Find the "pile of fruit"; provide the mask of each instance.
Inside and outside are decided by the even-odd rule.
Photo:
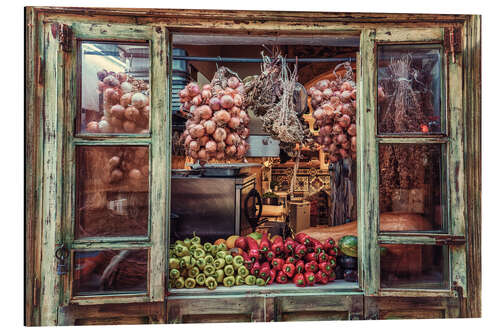
[[[227,287],[242,285],[255,285],[262,286],[269,285],[275,282],[281,284],[292,282],[299,287],[311,286],[316,283],[325,284],[335,280],[336,276],[334,270],[339,249],[331,237],[323,243],[303,233],[296,234],[295,239],[289,238],[284,239],[277,235],[268,240],[268,234],[253,233],[247,236],[231,236],[226,240],[220,239],[212,244],[207,242],[202,245],[199,237],[195,236],[181,241],[177,241],[171,250],[169,264],[170,288],[193,288],[197,286],[203,286],[214,290],[219,283]]]
[[[103,96],[103,104],[104,112],[103,116],[99,122],[95,121],[88,122],[86,126],[86,131],[92,133],[149,133],[150,98],[148,95],[149,85],[142,80],[137,80],[130,75],[122,72],[122,73],[109,72],[103,69],[97,73],[98,79],[98,90]]]

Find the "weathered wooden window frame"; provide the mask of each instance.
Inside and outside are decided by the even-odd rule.
[[[268,31],[275,25],[280,32],[298,31],[302,33],[334,33],[342,30],[361,31],[360,53],[361,75],[358,81],[363,83],[359,89],[359,110],[372,110],[360,114],[357,119],[365,124],[374,123],[376,95],[376,36],[384,36],[383,31],[394,31],[393,26],[403,26],[408,33],[420,26],[441,27],[458,26],[462,32],[463,54],[457,53],[457,61],[450,66],[449,74],[461,78],[462,64],[464,69],[463,95],[462,88],[449,104],[449,112],[453,111],[458,120],[449,133],[453,138],[449,144],[451,152],[458,163],[459,177],[452,183],[463,194],[448,199],[463,208],[459,213],[462,223],[450,224],[449,235],[454,236],[466,236],[467,246],[457,246],[451,263],[459,268],[453,277],[458,279],[467,294],[466,276],[472,283],[471,296],[467,298],[467,315],[479,316],[480,310],[480,194],[480,110],[481,106],[480,83],[480,16],[438,16],[436,21],[425,15],[375,14],[368,18],[361,14],[348,15],[334,14],[315,24],[314,30],[306,24],[300,26],[289,24],[297,14],[263,13],[262,21],[252,21],[253,14],[218,14],[213,11],[191,11],[187,13],[161,9],[156,18],[150,11],[90,9],[84,13],[77,9],[28,8],[27,13],[27,46],[26,121],[31,131],[27,133],[27,174],[26,178],[27,198],[27,242],[35,239],[35,244],[27,243],[27,292],[28,322],[39,322],[44,325],[57,325],[57,309],[62,304],[59,291],[64,283],[56,274],[57,262],[53,254],[57,245],[65,241],[62,237],[63,222],[68,213],[63,207],[63,195],[68,184],[61,182],[67,171],[63,171],[67,145],[61,134],[65,118],[61,111],[72,96],[71,90],[64,101],[65,84],[62,78],[67,68],[63,67],[65,55],[60,49],[58,32],[52,30],[52,24],[63,23],[94,22],[93,26],[105,27],[126,22],[130,25],[159,29],[164,32],[163,50],[167,51],[170,44],[166,42],[169,38],[166,27],[179,31],[185,26],[192,31],[209,31],[220,24],[219,31],[230,32],[246,28],[247,23],[255,32]],[[371,132],[363,131],[358,140],[366,148],[358,152],[358,163],[362,160],[367,162],[357,166],[368,183],[358,182],[359,206],[362,200],[374,209],[361,209],[359,228],[366,231],[360,234],[361,271],[360,284],[366,296],[440,296],[434,291],[380,291],[378,251],[369,251],[381,241],[412,242],[415,235],[388,236],[378,233],[378,214],[373,215],[378,208],[378,189],[368,175],[378,178],[375,130],[373,125]],[[152,127],[153,137],[166,143],[164,170],[170,169],[170,135],[163,136]],[[164,100],[165,114],[156,113],[157,126],[164,124],[165,133],[170,133],[168,100]],[[167,191],[163,195],[166,204],[164,221],[168,220],[170,194],[168,177],[162,179]],[[164,223],[164,232],[157,235],[156,244],[168,242],[168,223]],[[416,242],[436,243],[436,235],[421,235]],[[159,281],[154,290],[165,288],[165,281]],[[169,80],[164,79],[165,85],[157,90],[168,90]],[[158,267],[164,275],[166,266],[158,261]],[[95,142],[111,141],[115,138],[99,138]],[[102,301],[118,303],[116,296]],[[236,22],[237,17],[247,19],[251,22]],[[200,18],[195,15],[206,15],[199,26]],[[312,19],[308,13],[303,13],[308,20]],[[232,26],[223,23],[235,20]],[[92,15],[92,20],[81,15]],[[394,41],[403,43],[403,37]],[[209,23],[210,17],[218,21]],[[163,292],[157,297],[163,300]],[[451,290],[444,295],[452,296]]]
[[[163,301],[165,292],[165,235],[167,226],[165,222],[169,213],[168,201],[169,178],[164,175],[170,164],[170,140],[167,135],[170,128],[170,121],[168,117],[168,100],[167,59],[169,51],[168,32],[164,26],[140,26],[121,24],[96,24],[76,22],[68,22],[72,35],[69,52],[62,49],[61,42],[62,22],[46,22],[44,26],[45,46],[45,75],[46,89],[44,105],[50,111],[44,122],[45,138],[48,142],[44,146],[44,160],[47,183],[44,187],[44,192],[50,200],[45,200],[45,205],[53,205],[44,210],[44,219],[52,222],[49,229],[44,230],[44,247],[48,250],[64,243],[70,250],[70,259],[68,265],[68,274],[62,275],[61,279],[55,274],[57,262],[53,256],[43,256],[41,285],[51,291],[42,294],[41,301],[42,307],[56,309],[61,305],[76,304],[88,304],[154,302]],[[149,150],[150,169],[149,194],[148,235],[137,237],[98,237],[74,240],[75,208],[75,150],[77,146],[110,146],[108,145],[131,146],[147,146]],[[150,135],[117,135],[111,134],[99,135],[75,133],[75,120],[78,115],[78,90],[80,76],[78,72],[79,40],[85,40],[119,42],[148,42],[150,50],[151,117]],[[88,296],[72,296],[73,255],[75,250],[105,250],[107,249],[148,249],[148,281],[146,293],[137,293],[103,294]],[[56,315],[53,311],[42,311],[42,322],[54,322]]]

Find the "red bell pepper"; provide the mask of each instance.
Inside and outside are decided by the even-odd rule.
[[[285,264],[292,263],[290,264],[294,264],[298,261],[297,260],[295,257],[291,256],[289,257],[287,257],[285,261]]]
[[[332,256],[329,256],[329,257],[328,261],[332,268],[333,269],[336,265],[336,257]]]
[[[332,270],[332,266],[327,262],[323,262],[319,264],[319,270],[327,274],[329,274]]]
[[[298,258],[302,258],[305,254],[306,256],[307,250],[304,244],[298,244],[295,248],[295,256]]]
[[[253,263],[253,265],[250,270],[251,275],[258,276],[259,276],[260,271],[261,267],[259,262],[257,261]]]
[[[244,264],[243,265],[249,270],[250,270],[252,266],[252,262],[250,258],[246,252],[242,252],[241,256],[242,256],[244,260]]]
[[[284,284],[288,282],[288,278],[284,271],[278,271],[277,277],[276,278],[276,282],[280,284]]]
[[[335,241],[332,237],[328,237],[330,238],[327,238],[323,244],[323,247],[326,251],[334,247],[335,245]]]
[[[306,272],[310,272],[314,273],[318,271],[318,265],[316,261],[310,261],[305,264],[305,270]]]
[[[328,274],[322,271],[318,271],[315,275],[315,279],[317,283],[323,284],[327,284],[328,282],[328,278],[329,278]]]
[[[271,246],[271,250],[277,255],[281,254],[284,250],[284,245],[283,241],[281,237],[276,237],[276,238]]]
[[[248,237],[247,235],[247,243],[249,248],[248,255],[251,261],[253,262],[258,261],[260,255],[259,248],[259,247],[256,240],[251,237]]]
[[[263,233],[262,240],[261,238],[260,245],[260,251],[266,253],[271,249],[271,245],[267,236],[267,233]]]
[[[283,265],[282,271],[290,278],[292,278],[294,276],[295,272],[296,269],[294,265],[289,263],[290,264],[287,264]]]
[[[335,281],[336,277],[335,271],[333,270],[329,273],[328,280],[330,282]]]
[[[313,252],[309,252],[311,253],[307,253],[304,257],[304,261],[307,262],[313,261],[317,261],[318,257],[318,254]]]
[[[286,255],[291,255],[294,253],[294,249],[295,249],[297,243],[292,239],[291,238],[287,238],[284,244],[284,251]]]
[[[306,284],[306,282],[304,274],[299,273],[298,275],[297,273],[293,279],[293,283],[295,283],[297,287],[304,287]]]
[[[266,256],[266,260],[269,260],[267,261],[272,262],[272,260],[276,257],[275,252],[274,252],[271,250],[267,252],[265,256]]]
[[[284,264],[284,260],[281,258],[274,258],[271,263],[272,267],[277,270],[280,272]]]
[[[295,235],[295,240],[301,244],[308,246],[311,242],[311,237],[304,233],[299,233]]]
[[[323,251],[323,246],[320,241],[317,240],[311,237],[310,240],[315,253],[320,253],[322,249]]]
[[[269,262],[266,261],[261,265],[259,273],[259,277],[267,281],[267,280],[270,275],[271,268],[270,267]]]
[[[307,285],[309,286],[313,286],[316,281],[315,277],[315,273],[311,271],[307,271],[304,275],[305,280]]]
[[[329,257],[325,252],[322,252],[318,254],[318,261],[319,263],[326,262],[327,262]]]
[[[269,278],[267,280],[267,284],[270,285],[274,282],[277,274],[277,271],[273,269],[271,269],[269,274]]]
[[[305,271],[305,266],[304,261],[300,260],[298,260],[295,265],[296,271],[298,273],[304,273]]]

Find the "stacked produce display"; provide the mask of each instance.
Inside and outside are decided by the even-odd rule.
[[[346,65],[348,69],[345,76],[339,76],[336,74],[338,67],[333,71],[335,78],[332,80],[325,79],[317,82],[314,86],[309,89],[308,94],[311,98],[311,105],[314,109],[313,116],[315,120],[315,127],[319,127],[319,136],[316,137],[316,141],[324,152],[328,153],[329,160],[334,163],[342,159],[350,158],[355,161],[356,155],[356,85],[352,78],[352,69]]]
[[[284,240],[281,236],[276,235],[269,239],[266,233],[253,233],[247,236],[231,236],[226,240],[220,239],[212,244],[207,242],[202,244],[200,238],[196,236],[182,241],[178,240],[170,252],[169,268],[170,288],[193,288],[197,286],[214,289],[220,284],[229,287],[243,285],[254,285],[263,286],[275,283],[281,284],[292,283],[299,287],[312,286],[316,284],[326,284],[335,280],[336,276],[335,271],[339,249],[332,238],[328,238],[323,243],[303,233],[297,234],[294,239],[288,237]]]
[[[184,143],[186,154],[203,164],[210,160],[224,161],[231,158],[242,159],[246,154],[250,146],[245,140],[249,134],[249,116],[242,107],[244,100],[243,84],[236,76],[232,76],[227,79],[227,86],[223,87],[219,85],[207,84],[200,89],[196,82],[192,82],[179,92],[180,99],[182,103],[181,112],[187,113],[186,129],[181,137]]]
[[[120,73],[108,72],[104,69],[97,73],[99,81],[98,86],[98,90],[103,96],[103,102],[104,114],[100,121],[91,121],[86,124],[86,131],[92,133],[148,133],[149,129],[150,99],[148,95],[149,85],[142,80],[137,80],[130,75],[122,72]]]

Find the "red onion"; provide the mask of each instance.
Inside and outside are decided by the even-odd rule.
[[[201,119],[205,119],[206,120],[211,118],[212,116],[212,112],[211,108],[207,105],[203,105],[198,108]]]
[[[338,120],[340,126],[344,127],[342,128],[347,128],[350,124],[350,119],[349,115],[345,114]]]
[[[235,94],[233,98],[234,100],[234,104],[239,107],[241,107],[243,103],[243,99],[242,95],[238,94]]]
[[[194,151],[190,151],[190,153],[189,153],[191,157],[195,160],[199,159],[198,158],[198,153]]]
[[[208,135],[204,135],[204,136],[198,139],[198,140],[200,147],[206,145],[206,143],[210,141],[210,137]]]
[[[189,149],[192,151],[196,151],[196,152],[200,149],[200,145],[199,145],[198,141],[192,140],[194,141],[191,141],[189,145]]]
[[[110,111],[111,115],[119,119],[123,119],[125,111],[125,109],[122,105],[118,104],[117,104],[113,106]]]
[[[110,121],[110,124],[116,129],[121,129],[122,125],[122,121],[118,118],[113,116]]]
[[[226,155],[231,156],[235,155],[237,151],[237,149],[235,145],[230,145],[226,147],[225,151]]]
[[[352,136],[354,137],[351,137],[350,144],[351,142],[351,150],[355,152],[356,150],[356,136]]]
[[[216,125],[214,121],[212,120],[207,120],[203,125],[206,131],[206,133],[210,135],[210,134],[214,133],[216,129]]]
[[[229,111],[231,116],[233,117],[241,115],[240,114],[240,108],[236,106],[233,106]]]
[[[86,127],[86,131],[90,133],[98,133],[99,131],[99,127],[97,122],[93,121],[92,121],[88,123]]]
[[[118,79],[112,75],[109,75],[103,79],[103,83],[111,87],[115,87],[119,85],[120,83]]]
[[[179,97],[185,99],[189,97],[189,93],[187,89],[185,88],[181,90],[178,93]]]
[[[201,96],[202,95],[197,95],[192,98],[192,103],[197,106],[200,106],[202,104],[203,100]]]
[[[208,155],[206,149],[203,149],[203,148],[198,151],[198,158],[202,161],[206,161],[208,159]]]
[[[336,136],[336,140],[338,144],[342,144],[347,141],[347,138],[345,134],[340,134]]]
[[[322,141],[322,145],[327,146],[331,144],[332,143],[332,139],[331,136],[323,136],[322,139],[323,137]]]
[[[217,152],[216,157],[214,157],[218,160],[223,160],[225,159],[225,155],[224,151],[220,152]]]
[[[209,100],[212,96],[211,91],[209,90],[202,90],[201,95],[202,99],[205,101]]]
[[[217,148],[217,143],[214,141],[211,140],[206,143],[205,147],[207,151],[208,152],[213,153],[211,152],[216,152]]]
[[[331,134],[332,130],[332,126],[329,125],[325,125],[320,128],[319,134],[323,136],[326,136]]]
[[[339,153],[343,159],[344,159],[348,157],[349,157],[349,155],[348,153],[345,149],[341,148],[340,150],[339,148]]]
[[[194,82],[190,82],[186,87],[186,88],[188,92],[189,96],[193,97],[198,95],[200,92],[199,86]]]
[[[113,105],[119,102],[121,97],[117,91],[115,89],[111,88],[107,88],[104,92],[104,98],[106,103]]]
[[[219,123],[219,125],[228,123],[231,118],[230,113],[224,110],[220,110],[220,111],[215,112],[214,116],[214,120],[215,120],[218,125]]]
[[[126,73],[122,72],[121,72],[117,74],[117,78],[120,82],[124,82],[127,81],[128,77]]]
[[[239,86],[240,82],[238,78],[234,76],[233,76],[229,78],[227,82],[229,87],[233,89],[235,89]]]
[[[310,95],[311,97],[314,92],[315,91],[318,89],[313,86],[309,88],[308,93],[309,97]]]
[[[192,126],[189,132],[192,138],[199,138],[205,135],[205,130],[203,126],[199,124]]]
[[[136,129],[136,124],[134,122],[127,120],[128,121],[124,121],[122,127],[123,125],[123,128],[126,132],[131,133],[135,131]]]
[[[326,88],[322,93],[323,93],[323,97],[327,99],[328,99],[333,96],[333,92],[330,88]]]
[[[341,89],[343,91],[349,90],[349,91],[353,89],[353,84],[349,81],[347,81],[343,83],[342,82]]]
[[[225,141],[227,134],[224,128],[218,127],[213,134],[213,136],[214,140],[218,142]]]
[[[351,99],[355,100],[356,98],[356,89],[353,89],[351,92],[351,97],[350,95]]]
[[[212,88],[211,84],[206,84],[205,85],[204,84],[202,88],[203,90],[207,90],[211,91],[212,89]]]
[[[131,104],[137,108],[141,108],[147,105],[148,105],[148,97],[145,95],[139,92],[134,94],[133,93],[131,100]]]
[[[245,127],[244,129],[243,127],[243,129],[240,136],[244,139],[246,139],[248,137],[249,133],[249,129]]]
[[[130,106],[126,108],[124,114],[127,119],[132,121],[136,121],[140,116],[139,110],[135,107],[134,106]]]
[[[216,147],[217,152],[224,152],[226,145],[224,141],[221,141],[216,143],[217,147],[217,149]]]
[[[190,144],[193,140],[193,138],[189,135],[188,135],[185,140],[184,145],[187,149],[188,148]]]
[[[326,80],[321,80],[316,83],[316,88],[322,91],[328,88],[330,84],[329,80],[324,79]]]
[[[349,150],[350,146],[350,144],[349,140],[347,140],[341,144],[341,147],[344,149]]]
[[[240,118],[238,117],[232,117],[228,123],[228,126],[233,129],[236,129],[240,124]]]
[[[342,133],[343,132],[343,128],[338,124],[335,124],[332,129],[333,134],[337,135],[338,134]]]
[[[234,100],[233,99],[230,95],[225,95],[221,97],[220,102],[222,107],[226,109],[230,109],[234,104]]]
[[[242,158],[246,153],[246,148],[244,144],[241,144],[237,146],[237,156],[238,158]]]
[[[322,120],[325,116],[326,114],[324,110],[320,108],[319,108],[314,111],[313,116],[316,120]]]
[[[356,134],[356,125],[354,124],[350,124],[350,125],[347,130],[347,133],[352,136],[355,136]]]
[[[221,107],[219,98],[217,97],[212,97],[209,102],[209,104],[210,108],[214,111],[216,111],[220,110]]]
[[[349,102],[351,97],[351,93],[353,93],[349,90],[346,90],[342,92],[340,96],[340,100],[345,103]]]

